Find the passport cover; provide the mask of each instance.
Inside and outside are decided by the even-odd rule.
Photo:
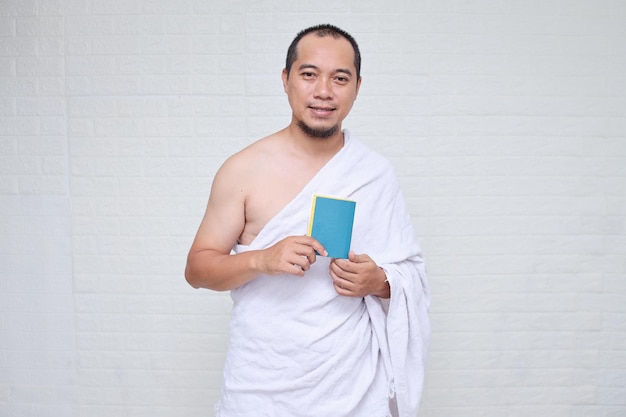
[[[350,248],[356,203],[355,201],[328,196],[314,195],[312,205],[308,231],[308,235],[314,238],[320,242],[328,252],[328,257],[347,259]]]

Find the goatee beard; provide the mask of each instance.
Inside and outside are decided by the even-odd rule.
[[[297,125],[306,135],[312,138],[321,139],[327,139],[335,135],[338,131],[338,126],[336,125],[325,129],[321,129],[313,128],[307,125],[302,121],[298,121]]]

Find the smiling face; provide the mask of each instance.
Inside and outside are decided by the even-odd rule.
[[[292,124],[296,125],[306,134],[311,137],[322,138],[333,137],[341,132],[341,124],[350,111],[357,96],[361,81],[357,77],[354,61],[354,51],[351,44],[343,37],[335,38],[331,36],[321,37],[314,33],[302,37],[297,46],[297,57],[288,73],[284,69],[282,75],[283,83],[292,111]]]

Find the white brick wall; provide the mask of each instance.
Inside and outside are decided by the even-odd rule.
[[[230,307],[229,295],[192,290],[183,279],[185,256],[203,212],[214,172],[226,157],[252,141],[285,126],[290,112],[279,80],[287,46],[298,29],[323,21],[337,24],[356,35],[364,55],[362,91],[346,126],[394,161],[424,247],[433,293],[433,338],[421,417],[614,417],[626,415],[626,42],[626,4],[625,0],[517,1],[347,1],[323,4],[288,1],[166,1],[7,0],[0,5],[0,416],[208,416],[218,395]]]

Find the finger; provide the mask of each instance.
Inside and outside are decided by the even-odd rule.
[[[314,256],[312,262],[307,255],[300,255],[296,254],[288,261],[293,265],[298,267],[303,271],[307,271],[309,270],[311,265],[315,260]]]
[[[315,263],[317,255],[316,251],[313,247],[309,246],[305,246],[304,250],[305,252],[304,257],[305,255],[307,259],[310,264],[311,264]]]
[[[338,280],[340,281],[334,282],[333,283],[336,292],[340,295],[353,297],[357,295],[355,291],[354,290],[354,285],[347,281]]]
[[[334,259],[331,264],[335,269],[335,270],[338,275],[345,276],[349,274],[353,274],[357,272],[356,266],[357,267],[356,263],[351,262],[345,259]]]
[[[302,236],[298,236],[294,237],[294,242],[299,245],[302,245],[302,250],[306,250],[300,254],[309,256],[307,255],[312,252],[314,256],[316,252],[322,256],[328,256],[327,252],[321,243],[315,239],[309,236],[304,235]]]
[[[331,276],[334,278],[342,278],[348,274],[349,272],[341,265],[342,263],[348,265],[348,263],[344,260],[336,260],[336,259],[331,262],[330,267]]]
[[[303,267],[300,265],[296,263],[288,262],[288,261],[284,263],[280,269],[280,272],[283,273],[291,275],[300,276],[304,276],[305,271]]]
[[[341,279],[342,278],[336,277],[338,278],[333,279],[333,285],[335,288],[337,292],[345,292],[347,291],[347,287],[349,284]]]
[[[344,279],[339,275],[343,275],[343,271],[333,262],[332,262],[329,267],[329,274],[332,280],[332,282],[335,287],[339,287],[341,283]]]
[[[352,251],[350,251],[348,259],[352,262],[357,263],[363,263],[370,262],[372,259],[366,254],[357,254]]]
[[[322,256],[328,256],[328,252],[320,242],[313,238],[311,238],[312,240],[312,247],[315,251],[316,252]]]
[[[339,271],[338,273],[331,273],[332,280],[335,287],[340,288],[346,291],[354,292],[357,286],[358,279],[357,275],[351,273],[347,273],[343,271]]]
[[[300,276],[298,277],[303,277],[305,273],[305,270],[301,267],[299,265],[295,265],[293,264],[291,265],[290,266],[290,270],[286,272],[291,275]]]

